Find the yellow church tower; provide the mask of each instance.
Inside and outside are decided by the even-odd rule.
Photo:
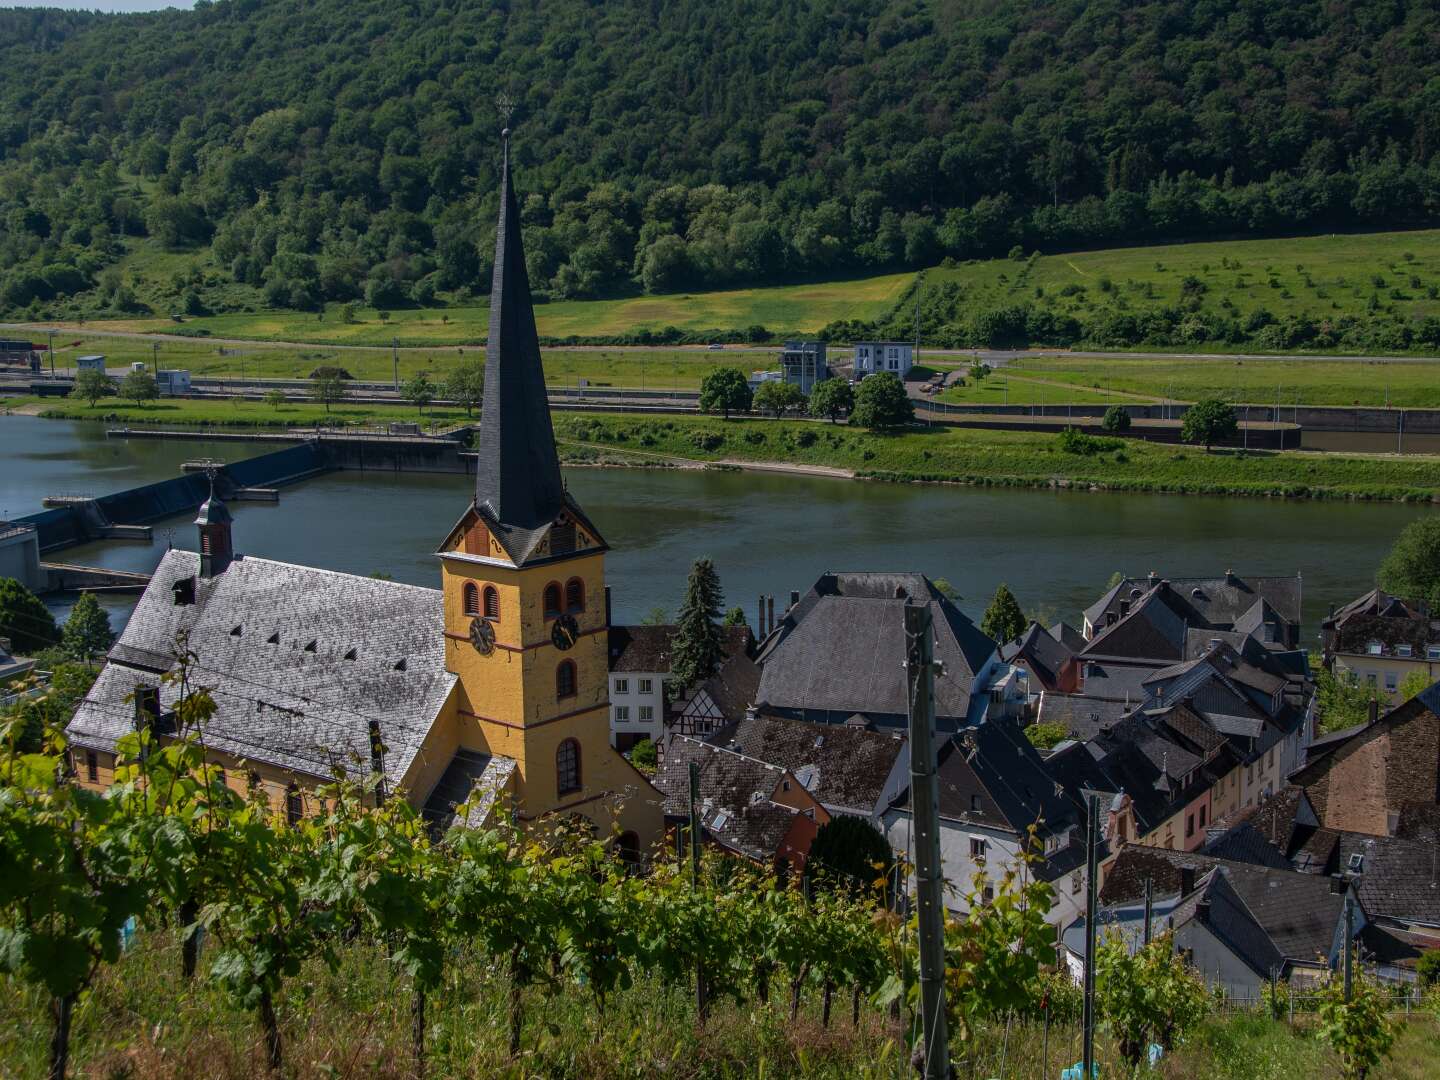
[[[608,637],[604,567],[607,544],[565,488],[556,453],[521,236],[519,211],[511,180],[508,129],[504,133],[502,192],[490,301],[490,319],[474,501],[441,546],[447,669],[460,679],[459,723],[492,754],[516,761],[512,804],[521,821],[533,821],[547,814],[577,814],[593,822],[603,836],[614,835],[622,849],[644,850],[663,837],[661,794],[609,744]]]

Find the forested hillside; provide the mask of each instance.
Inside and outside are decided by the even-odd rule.
[[[486,289],[498,162],[496,94],[511,97],[532,281],[544,296],[577,297],[794,279],[1038,249],[1440,221],[1440,5],[1433,0],[1214,0],[1132,3],[1127,0],[702,0],[554,0],[489,4],[454,0],[202,0],[193,11],[112,17],[59,11],[0,11],[0,311],[38,316],[142,311],[121,257],[130,251],[199,253],[163,262],[171,295],[147,300],[196,310],[262,305],[308,308],[333,299],[395,306]]]

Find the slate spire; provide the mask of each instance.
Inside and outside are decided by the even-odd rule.
[[[502,193],[492,280],[484,394],[479,433],[475,502],[486,507],[501,524],[529,530],[551,523],[563,507],[565,497],[549,411],[521,234],[520,215],[510,175],[509,128],[502,132],[504,147]]]

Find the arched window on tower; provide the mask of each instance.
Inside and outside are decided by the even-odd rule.
[[[562,612],[562,591],[559,583],[552,582],[546,586],[543,596],[544,611],[545,617],[552,617],[558,615]]]
[[[463,589],[463,607],[465,616],[477,616],[481,614],[479,588],[472,582],[467,582]]]
[[[486,586],[483,599],[483,614],[486,619],[496,621],[500,620],[500,601],[498,590],[492,586]]]
[[[576,664],[571,660],[566,660],[561,662],[556,671],[556,693],[558,700],[574,696],[577,692]]]
[[[585,589],[584,582],[578,578],[572,578],[566,583],[565,596],[566,611],[573,614],[583,612],[585,605]]]
[[[578,741],[572,738],[561,742],[557,748],[556,755],[557,792],[562,795],[578,791],[581,787],[581,770],[580,749]]]

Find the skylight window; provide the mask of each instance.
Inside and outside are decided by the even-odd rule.
[[[352,648],[344,654],[344,659],[350,661],[355,661],[357,658],[357,652],[356,648]]]
[[[318,640],[312,639],[308,644],[304,646],[304,651],[312,653],[317,653]]]
[[[280,636],[277,631],[271,635],[267,640],[267,644],[278,645],[280,642]]]

